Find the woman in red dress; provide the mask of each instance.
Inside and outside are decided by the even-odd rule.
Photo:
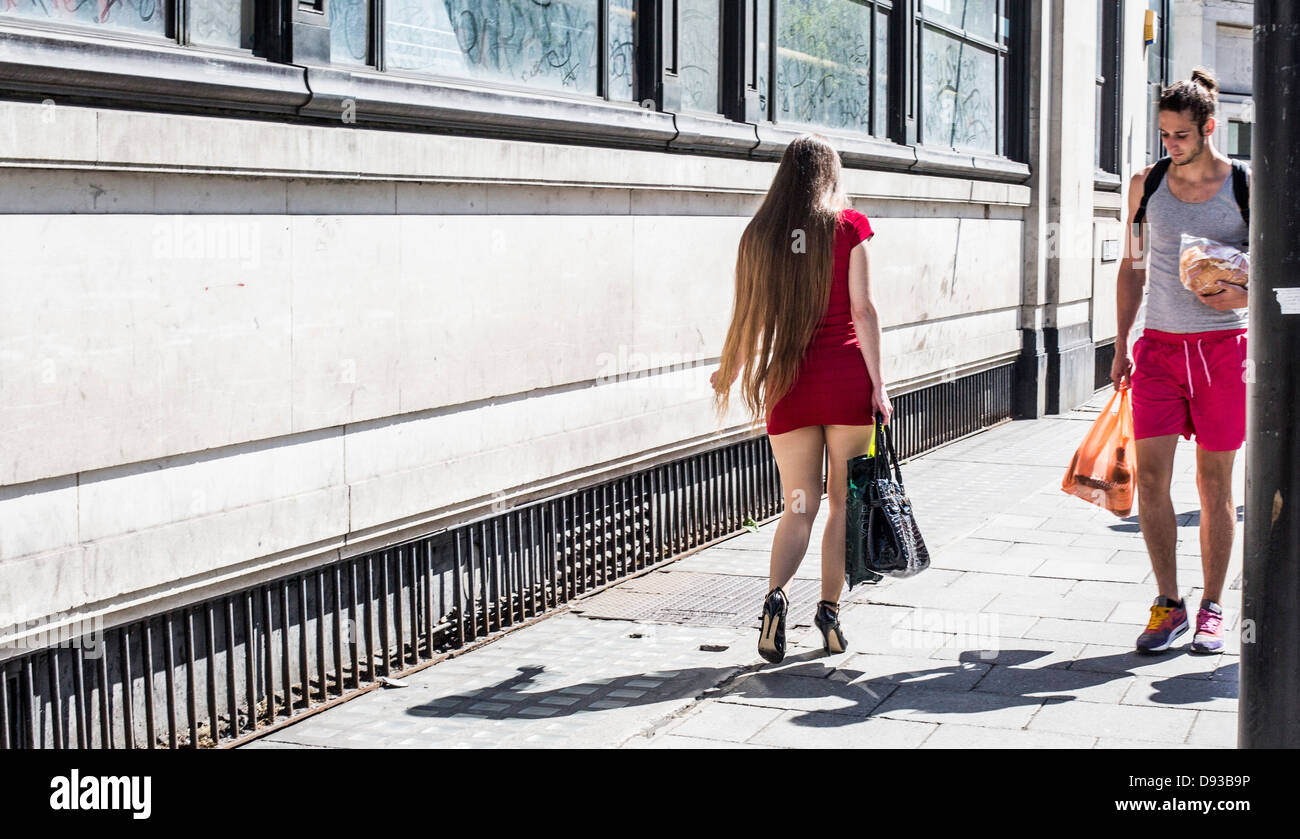
[[[827,519],[822,541],[821,596],[815,619],[828,654],[845,651],[847,642],[838,622],[838,602],[845,578],[845,512],[848,460],[869,451],[876,411],[887,425],[893,412],[881,372],[881,330],[870,292],[867,241],[874,235],[867,217],[849,207],[840,185],[840,159],[834,148],[822,136],[810,133],[788,145],[764,201],[742,235],[738,250],[735,304],[718,369],[711,378],[719,420],[727,411],[731,386],[740,377],[742,397],[755,424],[762,416],[778,466],[785,506],[773,540],[768,593],[764,602],[759,652],[767,661],[780,662],[785,652],[784,625],[789,603],[785,592],[805,554],[821,499],[823,452],[829,461]]]

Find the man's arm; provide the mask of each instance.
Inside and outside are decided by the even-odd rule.
[[[1207,305],[1219,311],[1226,311],[1247,308],[1249,296],[1248,291],[1236,285],[1222,281],[1217,281],[1220,292],[1209,295],[1200,295],[1199,299]],[[1247,166],[1246,175],[1248,189],[1251,181],[1251,169]]]
[[[1125,246],[1117,280],[1117,331],[1114,360],[1111,373],[1112,382],[1117,386],[1128,379],[1131,369],[1128,348],[1129,336],[1141,304],[1146,278],[1145,255],[1145,222],[1137,231],[1132,223],[1141,202],[1146,177],[1152,167],[1148,166],[1133,176],[1129,185],[1128,208],[1125,227]]]

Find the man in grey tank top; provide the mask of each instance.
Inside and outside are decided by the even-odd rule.
[[[1219,292],[1201,296],[1183,287],[1179,275],[1180,238],[1185,232],[1246,250],[1249,239],[1247,225],[1234,197],[1232,162],[1212,145],[1217,84],[1209,71],[1197,68],[1189,81],[1177,82],[1162,93],[1159,114],[1160,135],[1170,158],[1164,177],[1147,202],[1143,225],[1129,224],[1128,248],[1118,275],[1118,333],[1111,377],[1117,388],[1132,386],[1140,524],[1159,590],[1146,628],[1136,641],[1137,651],[1151,653],[1169,649],[1189,628],[1188,614],[1178,585],[1176,567],[1177,523],[1170,492],[1174,455],[1179,435],[1197,440],[1197,482],[1201,505],[1200,536],[1204,585],[1191,652],[1214,653],[1223,651],[1223,612],[1220,602],[1232,547],[1236,516],[1231,487],[1234,457],[1245,438],[1247,292],[1222,281]],[[1129,222],[1134,221],[1152,165],[1135,175],[1129,185]],[[1144,331],[1129,356],[1128,341],[1146,284],[1147,314]]]

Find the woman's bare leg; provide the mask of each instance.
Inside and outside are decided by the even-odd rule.
[[[786,591],[807,550],[813,522],[818,511],[821,495],[824,438],[822,426],[807,426],[768,437],[778,466],[785,506],[774,537],[770,563],[769,590],[779,587]]]
[[[828,515],[822,540],[821,599],[838,604],[845,578],[845,550],[847,479],[847,464],[850,459],[868,452],[874,426],[827,425],[823,427],[826,441],[828,466],[827,487]]]

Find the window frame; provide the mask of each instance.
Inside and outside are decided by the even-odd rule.
[[[370,0],[368,44],[369,59],[365,67],[392,77],[525,94],[563,97],[583,101],[602,101],[614,104],[636,105],[644,101],[640,85],[641,63],[637,57],[639,42],[634,49],[632,95],[631,99],[611,98],[610,65],[610,34],[609,17],[611,0],[596,0],[597,47],[595,57],[596,93],[566,89],[526,85],[504,80],[450,75],[407,68],[394,68],[387,66],[386,31],[388,20],[386,0]],[[642,41],[640,22],[643,6],[676,1],[670,0],[633,0],[634,21],[633,25],[634,41]],[[331,59],[330,66],[342,69],[364,70],[361,65],[339,63],[335,65]]]
[[[72,36],[87,36],[121,42],[160,46],[179,46],[201,51],[245,57],[258,54],[256,46],[260,32],[259,10],[276,0],[250,0],[244,23],[251,27],[254,46],[235,47],[213,44],[193,43],[190,34],[190,0],[156,0],[164,15],[163,34],[124,28],[109,27],[42,19],[21,15],[0,15],[0,25]]]
[[[772,106],[777,101],[780,16],[779,11],[781,0],[752,0],[747,4],[746,15],[752,25],[746,44],[753,57],[752,61],[747,61],[746,72],[752,67],[753,75],[750,87],[768,101],[768,113],[764,116],[756,106],[752,121],[761,121],[776,126],[788,126],[800,130],[813,130],[821,133],[846,134],[879,140],[895,140],[891,117],[893,101],[894,76],[892,69],[893,46],[898,7],[905,4],[906,0],[839,0],[864,7],[870,16],[870,79],[868,102],[868,130],[861,130],[779,118]],[[877,87],[875,83],[879,58],[876,49],[879,15],[884,12],[889,23],[886,38],[889,44],[889,84],[886,90],[885,126],[876,125],[877,103]],[[760,2],[768,7],[766,90],[758,89],[758,6]]]
[[[1096,101],[1097,126],[1094,152],[1095,180],[1097,187],[1116,189],[1120,188],[1123,95],[1121,82],[1123,78],[1123,0],[1097,0],[1098,22],[1097,56],[1099,71],[1097,78]]]
[[[1013,42],[1008,0],[996,0],[995,7],[996,30],[992,41],[977,33],[926,17],[923,2],[915,2],[913,15],[909,19],[916,33],[913,69],[916,101],[915,144],[929,148],[961,154],[978,154],[1009,159],[1006,118]],[[927,28],[987,53],[991,52],[994,60],[995,134],[993,150],[958,148],[950,144],[933,142],[926,138],[923,131],[926,103],[923,96],[924,84],[923,72],[924,34]]]

